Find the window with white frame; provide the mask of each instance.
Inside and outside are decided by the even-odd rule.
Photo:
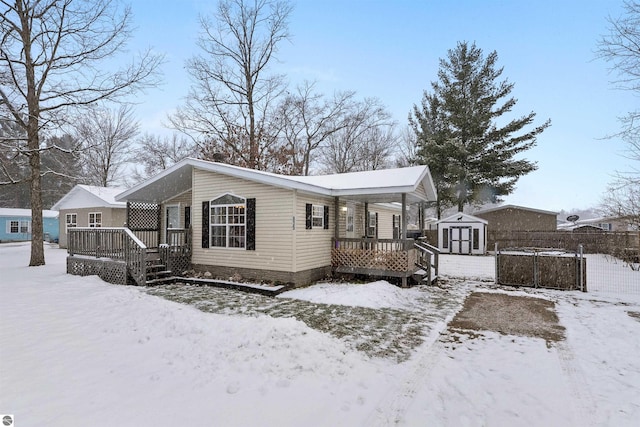
[[[354,230],[354,208],[352,207],[347,207],[346,212],[346,231],[349,232],[353,232]]]
[[[324,206],[322,205],[313,205],[312,210],[312,227],[315,228],[324,228]]]
[[[210,225],[211,231],[210,235],[211,243],[211,247],[245,248],[246,244],[246,199],[228,194],[226,194],[215,199],[210,202]]]
[[[69,228],[77,227],[77,214],[75,213],[69,213],[67,214],[66,215],[66,230]]]
[[[12,220],[7,222],[6,228],[6,232],[10,234],[27,234],[31,232],[31,220]]]
[[[377,216],[375,212],[368,211],[367,228],[367,237],[376,237],[377,220]]]
[[[89,222],[88,220],[89,227],[95,228],[97,227],[101,227],[102,225],[102,214],[99,212],[92,212],[94,213],[89,213]]]

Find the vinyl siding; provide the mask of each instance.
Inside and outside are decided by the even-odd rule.
[[[369,204],[369,211],[378,213],[378,239],[393,239],[393,215],[401,215],[401,209],[395,209],[389,208],[374,204]]]
[[[334,203],[332,198],[316,197],[304,194],[297,193],[296,202],[296,237],[295,244],[296,248],[295,267],[295,271],[301,271],[331,265],[331,246],[335,222]],[[305,229],[306,210],[306,203],[316,205],[329,206],[329,229],[319,228]]]
[[[194,264],[271,270],[276,271],[295,271],[293,265],[294,243],[292,225],[294,191],[283,189],[251,181],[200,170],[193,168],[193,202],[192,215],[193,237],[193,251],[192,260]],[[202,248],[201,242],[202,216],[202,202],[211,200],[227,192],[244,198],[256,198],[256,250],[220,248]],[[304,218],[304,211],[302,217],[298,218],[298,226],[300,218]],[[301,226],[304,228],[304,219]]]
[[[95,207],[93,208],[71,209],[64,209],[59,211],[59,244],[61,248],[67,248],[66,221],[66,214],[73,213],[77,213],[77,227],[89,227],[89,213],[97,212],[102,213],[102,227],[123,227],[126,221],[126,208],[117,208]]]

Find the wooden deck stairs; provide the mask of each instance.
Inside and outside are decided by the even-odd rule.
[[[162,261],[161,257],[157,251],[151,251],[147,253],[146,264],[146,278],[145,282],[147,286],[159,285],[171,283],[176,280],[171,270],[168,270],[166,265]]]

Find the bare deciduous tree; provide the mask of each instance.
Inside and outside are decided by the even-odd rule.
[[[130,35],[131,12],[129,7],[121,8],[116,0],[0,0],[0,34],[1,38],[0,61],[0,120],[13,122],[23,131],[24,143],[18,143],[18,155],[28,158],[29,167],[30,203],[32,211],[32,238],[30,266],[45,264],[43,239],[41,177],[41,137],[47,133],[55,134],[71,108],[128,95],[148,86],[157,84],[155,73],[163,58],[147,51],[124,68],[116,71],[101,66],[102,61],[113,57],[122,52]],[[9,176],[8,182],[17,181]]]
[[[146,133],[140,138],[134,151],[134,160],[143,167],[142,171],[136,170],[133,175],[133,179],[136,183],[146,179],[160,172],[187,157],[195,157],[197,154],[197,148],[190,140],[183,136],[182,137],[174,133],[170,136],[162,137]]]
[[[609,34],[603,36],[598,45],[598,56],[611,64],[611,69],[617,76],[613,83],[620,89],[640,93],[640,1],[624,1],[624,15],[617,18],[609,17]],[[628,171],[617,171],[615,180],[609,187],[602,201],[602,209],[606,215],[628,217],[635,221],[635,225],[640,227],[640,110],[630,111],[625,117],[620,118],[622,125],[622,131],[616,136],[622,136],[627,144],[628,149],[626,156],[634,162]]]
[[[254,169],[264,169],[265,157],[269,150],[278,140],[273,133],[271,113],[276,99],[281,95],[284,89],[284,78],[278,75],[267,75],[268,67],[274,58],[278,45],[289,37],[288,20],[292,7],[288,1],[268,0],[221,0],[214,17],[200,17],[201,33],[197,44],[203,53],[188,61],[187,68],[194,81],[185,105],[169,118],[173,128],[190,135],[199,144],[204,155],[224,154],[228,162]]]
[[[305,82],[297,87],[295,93],[287,95],[279,106],[277,115],[281,122],[281,136],[286,150],[289,155],[289,173],[297,175],[309,175],[310,167],[314,160],[314,152],[334,134],[348,125],[347,114],[351,111],[354,101],[355,91],[336,92],[330,100],[323,95],[314,91],[315,83]]]
[[[373,98],[368,98],[361,102],[352,103],[345,119],[345,125],[328,137],[327,144],[322,151],[322,165],[325,172],[332,173],[341,173],[377,169],[382,169],[388,166],[388,162],[397,145],[393,130],[395,125],[390,115],[378,100]]]
[[[89,184],[105,187],[116,184],[121,184],[123,167],[128,162],[134,140],[138,134],[139,124],[134,117],[132,107],[128,105],[122,105],[116,110],[112,110],[102,107],[92,107],[85,114],[82,120],[78,120],[76,127],[77,137],[82,143],[83,147],[82,156],[85,173],[85,181]]]

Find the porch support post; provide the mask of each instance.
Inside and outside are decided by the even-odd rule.
[[[339,239],[339,214],[340,210],[339,205],[339,198],[337,195],[334,199],[334,235],[335,239]]]
[[[368,237],[368,221],[369,215],[368,202],[365,202],[364,205],[364,222],[363,220],[364,227],[363,234],[365,238]]]
[[[404,241],[407,237],[407,214],[406,197],[406,193],[402,193],[401,198],[402,196],[402,205],[401,226],[401,233],[400,238]]]

